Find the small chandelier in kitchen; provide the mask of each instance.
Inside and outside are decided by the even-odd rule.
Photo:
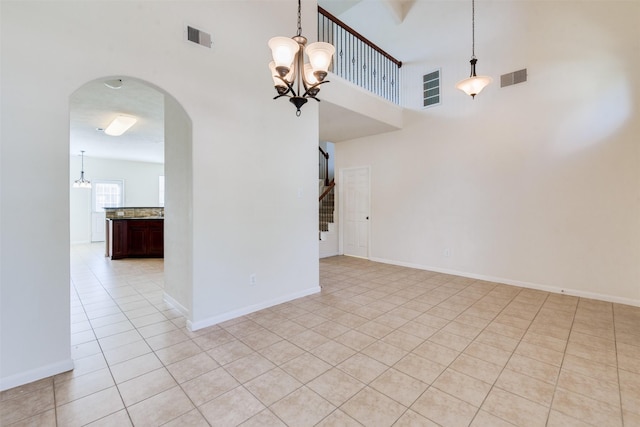
[[[307,40],[301,33],[301,0],[298,0],[298,10],[297,35],[291,38],[287,37],[275,37],[270,39],[268,44],[272,51],[273,60],[269,65],[276,90],[278,94],[274,99],[288,97],[290,102],[296,107],[296,115],[300,116],[302,107],[310,98],[320,102],[316,97],[319,92],[319,85],[329,82],[324,80],[327,74],[335,49],[333,45],[323,42],[315,42],[306,46]],[[309,59],[309,63],[305,64],[304,60],[305,52]]]
[[[85,179],[84,174],[84,152],[86,151],[81,151],[82,160],[82,164],[80,177],[79,179],[74,181],[73,188],[83,188],[90,189],[92,188],[91,183],[89,180]]]
[[[470,61],[471,69],[470,77],[461,81],[456,84],[456,88],[460,89],[473,98],[483,90],[488,85],[492,82],[492,78],[488,76],[476,76],[476,66],[477,60],[475,56],[475,0],[472,0],[472,56]]]

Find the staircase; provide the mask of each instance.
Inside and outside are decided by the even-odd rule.
[[[330,233],[330,227],[334,225],[335,203],[334,181],[331,182],[330,186],[324,186],[322,180],[320,180],[319,220],[319,228],[321,241],[323,232]]]
[[[322,192],[319,204],[319,257],[322,258],[338,255],[338,234],[337,225],[335,222],[335,185],[333,180],[328,187],[321,184],[320,188]]]
[[[335,212],[335,199],[336,195],[335,190],[335,182],[329,171],[334,169],[328,165],[333,162],[328,153],[323,150],[322,147],[319,147],[319,254],[320,258],[338,255],[338,233]]]

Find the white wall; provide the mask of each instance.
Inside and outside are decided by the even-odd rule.
[[[124,180],[124,207],[152,207],[159,206],[159,176],[164,175],[164,164],[120,160],[116,159],[92,158],[85,153],[84,164],[85,178],[91,181],[106,180]],[[90,241],[91,233],[92,190],[86,189],[72,188],[72,183],[80,177],[81,163],[81,158],[72,153],[70,161],[70,238],[72,243],[85,243]]]
[[[454,88],[456,81],[468,76],[468,44],[454,45],[444,40],[426,44],[424,57],[403,65],[405,96],[408,106],[401,131],[336,144],[337,169],[370,164],[372,172],[371,259],[425,268],[640,305],[640,160],[638,151],[640,78],[637,72],[640,66],[640,2],[483,2],[482,16],[492,21],[478,21],[476,33],[479,74],[490,74],[495,82],[473,100]],[[442,66],[443,105],[425,110],[419,109],[421,73]],[[438,15],[423,13],[425,28],[445,17],[465,13],[461,2],[416,2],[412,14],[427,6],[439,11]],[[499,75],[527,67],[529,82],[500,89]],[[444,256],[445,249],[451,250],[451,257]]]
[[[273,101],[273,86],[266,67],[270,55],[266,42],[274,35],[294,35],[296,18],[295,3],[275,1],[198,1],[124,1],[114,7],[111,1],[73,2],[1,2],[2,75],[1,146],[1,307],[0,388],[6,388],[70,368],[69,333],[69,96],[87,82],[103,76],[126,75],[144,80],[172,94],[192,120],[193,236],[193,308],[189,322],[195,328],[294,297],[319,291],[317,228],[317,153],[318,131],[317,106],[309,102],[298,119],[290,103],[283,100]],[[210,50],[183,40],[186,23],[213,34],[214,47]],[[315,34],[315,2],[304,2],[303,27],[307,36]],[[258,285],[249,288],[249,275],[255,273]]]
[[[164,124],[165,146],[165,208],[164,231],[164,268],[165,298],[189,319],[191,315],[193,294],[192,287],[193,263],[192,258],[193,239],[192,232],[192,208],[193,204],[192,181],[192,143],[191,122],[183,108],[171,97],[165,97],[165,119]]]

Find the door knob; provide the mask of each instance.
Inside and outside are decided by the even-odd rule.
[[[366,220],[369,220],[369,216],[368,217],[367,215]]]

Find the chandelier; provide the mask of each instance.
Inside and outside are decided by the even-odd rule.
[[[84,188],[88,189],[92,188],[91,183],[90,181],[85,179],[84,174],[84,152],[86,151],[81,151],[82,161],[82,165],[80,177],[79,179],[74,181],[73,188]]]
[[[310,98],[320,102],[316,97],[319,92],[321,84],[329,82],[324,80],[327,74],[335,49],[333,45],[323,42],[315,42],[306,46],[307,40],[302,34],[301,23],[301,0],[298,0],[298,10],[297,35],[291,38],[287,37],[275,37],[270,39],[268,44],[272,52],[273,61],[269,64],[275,88],[278,94],[274,99],[288,97],[290,102],[296,107],[296,116],[300,116],[302,107]],[[309,63],[304,62],[305,52],[309,59]]]
[[[461,81],[456,84],[456,87],[474,98],[478,94],[488,85],[492,82],[492,78],[488,76],[476,76],[476,66],[477,60],[475,56],[475,0],[472,0],[472,56],[470,61],[471,69],[470,77]]]

